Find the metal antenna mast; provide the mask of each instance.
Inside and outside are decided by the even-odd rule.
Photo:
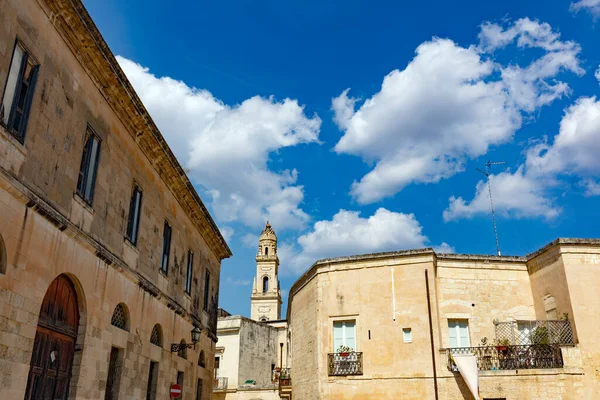
[[[491,186],[490,175],[489,170],[490,166],[495,165],[505,164],[505,161],[495,162],[488,161],[485,165],[485,171],[481,170],[482,169],[477,168],[477,170],[486,176],[487,180],[489,194],[491,206],[493,224],[494,230],[496,247],[498,256],[501,256],[501,252],[499,247],[499,243],[495,216],[495,212],[492,195]]]

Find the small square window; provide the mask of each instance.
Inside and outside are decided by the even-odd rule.
[[[403,328],[403,337],[404,343],[412,343],[412,333],[411,328]]]

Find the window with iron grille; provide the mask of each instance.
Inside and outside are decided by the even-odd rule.
[[[134,246],[137,245],[138,232],[139,226],[141,208],[142,194],[140,188],[136,185],[134,185],[133,191],[130,203],[129,215],[127,227],[126,237]]]
[[[184,373],[185,372],[179,371],[177,373],[177,384],[180,385],[181,389],[182,389],[181,398],[183,398],[184,386]]]
[[[178,356],[184,359],[187,359],[187,349],[185,346],[186,342],[182,339],[180,343],[183,346],[180,346],[180,348],[177,354],[178,354]]]
[[[115,326],[123,330],[129,331],[127,314],[125,308],[122,304],[118,304],[115,309],[113,313],[111,321],[111,325]]]
[[[194,253],[190,250],[188,250],[187,269],[186,279],[185,284],[185,293],[190,294],[191,292],[192,281],[193,263]]]
[[[201,350],[200,353],[198,363],[199,366],[204,368],[205,366],[206,368],[205,355],[205,354],[203,350]]]
[[[117,400],[119,396],[120,382],[121,373],[123,362],[123,356],[124,350],[113,347],[112,346],[110,354],[108,373],[106,384],[105,396],[105,400]]]
[[[153,344],[157,346],[162,347],[162,336],[161,329],[159,325],[160,324],[155,324],[152,331],[150,341]]]
[[[39,66],[19,40],[17,40],[15,44],[2,102],[0,106],[0,119],[2,123],[16,139],[23,143],[26,130],[39,68]]]
[[[161,261],[161,269],[166,275],[168,274],[169,260],[171,242],[172,228],[166,220],[164,224],[163,235],[163,243]]]
[[[148,381],[146,400],[155,400],[157,392],[157,381],[158,377],[159,365],[157,362],[150,361],[150,365]]]
[[[93,201],[94,190],[95,186],[101,141],[98,136],[94,133],[92,129],[88,126],[85,139],[77,186],[77,193],[87,204],[91,205]]]
[[[210,273],[208,270],[205,272],[204,293],[204,300],[203,309],[208,312],[209,304],[209,298],[210,296],[209,292],[210,284]]]

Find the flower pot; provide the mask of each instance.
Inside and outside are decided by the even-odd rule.
[[[338,354],[342,357],[347,357],[349,356],[349,352],[341,352]]]
[[[505,351],[507,350],[507,346],[496,346],[496,349],[499,351]]]

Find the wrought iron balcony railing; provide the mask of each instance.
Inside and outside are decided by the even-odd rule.
[[[291,372],[290,368],[282,368],[279,375],[279,388],[283,387],[290,386],[292,385],[291,376]]]
[[[215,378],[213,381],[213,391],[217,391],[226,390],[228,385],[228,378],[226,377],[218,377],[220,378]]]
[[[563,360],[560,346],[555,344],[536,344],[532,345],[484,346],[480,347],[450,348],[446,350],[448,358],[448,369],[451,371],[458,371],[453,359],[453,355],[473,355],[476,357],[479,370],[506,370],[529,369],[538,369],[563,368]]]
[[[359,375],[363,374],[363,352],[349,352],[347,353],[328,353],[328,376],[334,376]]]

